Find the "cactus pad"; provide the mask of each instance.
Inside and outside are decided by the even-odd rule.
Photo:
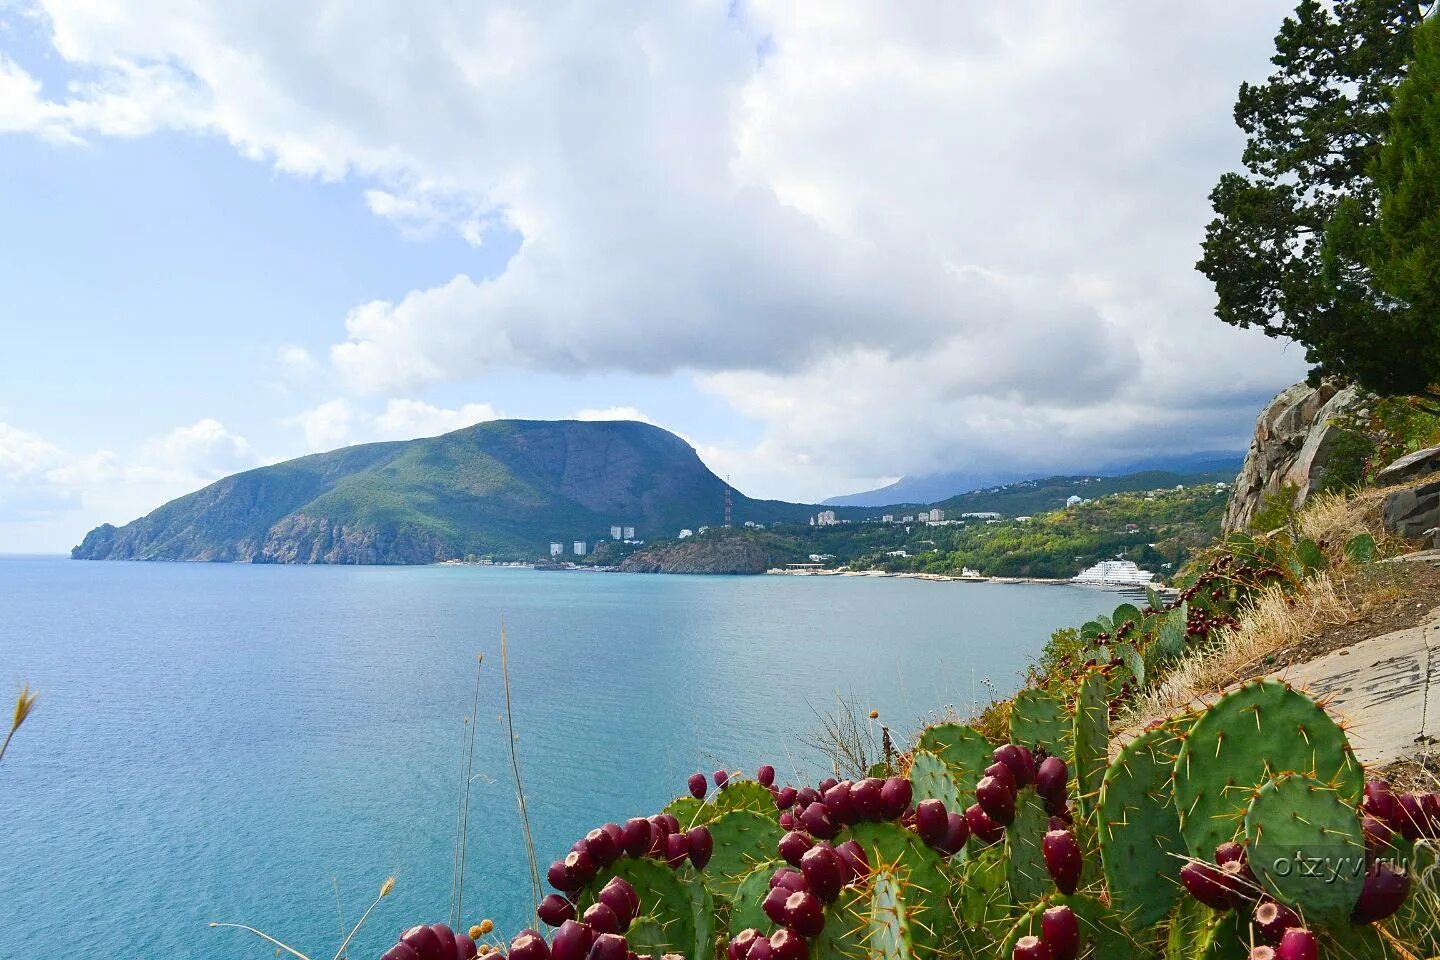
[[[964,865],[958,882],[959,918],[966,928],[976,930],[994,926],[1007,916],[1009,908],[1006,850],[1003,844],[996,844],[971,853]]]
[[[774,859],[778,841],[784,833],[774,821],[756,812],[742,809],[726,812],[707,825],[713,840],[713,854],[703,873],[705,883],[716,895],[729,899],[735,895],[735,887],[757,864]]]
[[[893,823],[856,823],[843,831],[836,842],[854,839],[864,848],[872,868],[872,880],[861,887],[862,895],[852,906],[861,916],[831,918],[831,913],[845,898],[827,908],[827,925],[858,927],[863,920],[866,924],[884,923],[886,912],[900,904],[913,950],[917,956],[932,956],[941,948],[953,927],[954,918],[948,900],[950,881],[939,854],[925,845],[915,833]],[[881,877],[889,878],[885,883],[874,882]]]
[[[1300,772],[1334,788],[1343,802],[1357,807],[1363,793],[1363,775],[1340,728],[1314,701],[1277,680],[1263,680],[1246,683],[1225,696],[1201,714],[1190,729],[1176,758],[1175,793],[1182,833],[1192,857],[1209,860],[1218,845],[1235,838],[1254,789],[1284,772]]]
[[[1043,855],[1043,842],[1048,820],[1042,801],[1032,790],[1020,791],[1016,801],[1015,819],[1005,832],[1004,846],[1011,899],[1018,904],[1026,904],[1038,899],[1054,889]]]
[[[623,877],[635,890],[639,903],[637,915],[647,919],[643,925],[642,938],[652,934],[662,942],[644,944],[655,955],[676,951],[689,956],[710,956],[714,908],[708,891],[692,876],[684,879],[680,873],[655,860],[622,858],[614,863],[613,870],[607,873],[603,871],[582,890],[577,900],[577,914],[595,901],[596,895],[613,875]]]
[[[1143,734],[1126,746],[1107,770],[1101,788],[1096,829],[1107,885],[1115,908],[1133,928],[1153,924],[1169,913],[1181,893],[1177,877],[1185,850],[1172,790],[1174,755],[1180,744],[1173,729],[1166,725]]]
[[[1106,679],[1100,672],[1091,672],[1082,681],[1076,695],[1072,754],[1074,759],[1072,774],[1077,783],[1079,804],[1082,815],[1088,817],[1094,808],[1107,766],[1109,737],[1109,710],[1106,694]]]
[[[955,771],[937,755],[928,751],[918,749],[913,753],[909,776],[913,790],[913,798],[916,803],[928,799],[939,799],[949,811],[963,811],[968,804]],[[970,783],[969,795],[973,795],[974,784]]]
[[[980,732],[967,725],[954,723],[946,723],[932,726],[923,731],[917,741],[916,749],[930,752],[940,757],[950,768],[963,797],[973,794],[975,785],[983,776],[983,771],[992,761],[993,747]]]
[[[1029,687],[1019,692],[1014,699],[1010,721],[1011,738],[1013,742],[1033,748],[1039,746],[1051,753],[1068,759],[1071,754],[1072,726],[1069,712],[1061,699],[1042,689]]]
[[[1309,919],[1343,923],[1358,899],[1366,870],[1364,835],[1355,808],[1333,788],[1305,776],[1288,774],[1266,784],[1256,791],[1244,820],[1251,869],[1270,892]]]

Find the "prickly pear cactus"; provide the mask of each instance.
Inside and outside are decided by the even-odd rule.
[[[996,844],[971,854],[962,867],[956,885],[959,904],[959,920],[968,931],[982,931],[994,927],[1010,913],[1010,902],[1007,873],[1008,861],[1004,844]]]
[[[826,910],[827,929],[866,929],[865,937],[871,936],[876,924],[884,924],[890,912],[898,910],[908,928],[908,945],[916,957],[934,957],[953,931],[954,919],[949,901],[950,881],[940,855],[925,845],[914,832],[893,823],[855,823],[841,833],[836,843],[854,839],[865,849],[868,861],[873,867],[872,878],[861,886],[857,897],[839,899]],[[831,944],[839,956],[855,949],[855,941],[843,937]],[[864,949],[854,956],[867,956]]]
[[[1180,745],[1176,730],[1168,724],[1140,735],[1123,749],[1105,773],[1099,797],[1097,833],[1107,886],[1115,909],[1135,928],[1155,924],[1169,913],[1180,896],[1178,873],[1186,850],[1173,797],[1174,756]]]
[[[1182,903],[1182,910],[1186,911],[1181,922],[1176,922],[1170,927],[1165,956],[1166,960],[1246,960],[1250,955],[1248,944],[1248,926],[1237,911],[1218,913],[1187,897]]]
[[[663,808],[662,812],[675,816],[683,829],[707,823],[715,814],[714,808],[702,801],[689,796],[680,796],[673,800]]]
[[[967,795],[973,795],[974,783],[970,784],[969,793],[964,792],[956,772],[936,754],[918,748],[913,754],[909,775],[912,786],[914,803],[929,799],[938,799],[950,810],[962,810],[971,802],[964,799]]]
[[[782,861],[772,860],[760,863],[736,885],[734,895],[731,899],[727,925],[730,938],[747,928],[767,929],[770,923],[761,906],[770,889],[769,882],[776,869],[782,865]]]
[[[783,832],[775,821],[751,810],[740,809],[727,812],[708,824],[713,843],[713,853],[702,874],[705,883],[715,895],[729,899],[734,896],[736,886],[759,863],[772,860]]]
[[[1049,753],[1070,759],[1073,732],[1070,714],[1065,703],[1058,697],[1040,688],[1028,688],[1019,692],[1014,699],[1010,721],[1011,741],[1031,748],[1043,746]]]
[[[1109,737],[1109,710],[1106,694],[1106,679],[1100,672],[1091,672],[1084,679],[1077,690],[1073,723],[1073,775],[1077,783],[1079,804],[1082,815],[1088,818],[1095,806],[1107,766]]]
[[[1343,801],[1357,807],[1363,793],[1363,773],[1339,727],[1315,702],[1275,680],[1258,680],[1241,685],[1201,714],[1188,732],[1175,761],[1175,796],[1183,835],[1192,857],[1209,860],[1218,844],[1235,839],[1253,790],[1282,772],[1300,772],[1334,788]]]
[[[1364,834],[1355,809],[1331,786],[1302,775],[1284,775],[1258,788],[1251,801],[1244,822],[1251,869],[1264,886],[1281,901],[1301,911],[1306,918],[1343,924],[1359,897],[1366,869]]]
[[[639,903],[638,917],[645,917],[644,930],[653,930],[661,942],[646,942],[645,946],[656,956],[672,951],[698,957],[709,957],[713,947],[715,907],[709,892],[693,873],[672,870],[664,864],[650,859],[620,858],[608,874],[603,872],[582,890],[577,900],[577,914],[593,903],[598,892],[613,875],[623,877],[635,890]]]
[[[931,752],[944,761],[951,770],[962,796],[973,794],[974,788],[983,775],[983,771],[992,761],[993,748],[987,739],[978,731],[967,725],[955,723],[931,725],[918,738],[916,749]]]
[[[1039,936],[1041,932],[1041,919],[1045,910],[1058,905],[1068,906],[1075,914],[1081,930],[1082,956],[1086,954],[1086,946],[1094,947],[1088,954],[1098,960],[1139,960],[1148,955],[1131,940],[1115,912],[1094,898],[1079,894],[1069,896],[1057,894],[1035,904],[1010,928],[998,957],[1011,958],[1017,940],[1025,936]]]
[[[1029,903],[1053,891],[1053,884],[1043,856],[1043,842],[1048,820],[1042,801],[1033,791],[1025,790],[1017,795],[1015,819],[1005,832],[1004,846],[1006,855],[1007,877],[1012,900],[1020,904]]]
[[[704,801],[688,796],[676,797],[662,811],[675,816],[683,828],[710,824],[730,811],[747,810],[761,814],[773,820],[778,820],[778,810],[769,789],[754,781],[733,779],[722,789],[713,792]]]

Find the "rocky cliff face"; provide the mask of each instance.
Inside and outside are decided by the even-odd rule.
[[[1329,383],[1314,387],[1299,383],[1283,391],[1267,406],[1258,419],[1254,436],[1228,505],[1223,524],[1225,533],[1247,529],[1267,496],[1293,489],[1294,506],[1299,507],[1323,485],[1328,464],[1341,433],[1334,420],[1344,414],[1361,410],[1369,399],[1352,388],[1338,389]]]

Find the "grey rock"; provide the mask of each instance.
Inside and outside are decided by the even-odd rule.
[[[1411,453],[1396,460],[1380,471],[1376,476],[1376,485],[1385,486],[1406,483],[1436,473],[1440,473],[1440,445]]]
[[[1434,539],[1433,529],[1440,528],[1440,480],[1396,491],[1387,496],[1383,505],[1382,521],[1385,529],[1407,539]]]

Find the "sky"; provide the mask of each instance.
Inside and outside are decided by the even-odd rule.
[[[1263,402],[1306,372],[1301,348],[1219,324],[1209,283],[1194,270],[1215,178],[1237,166],[1242,140],[1230,117],[1239,82],[1262,79],[1287,2],[1184,0],[1074,2],[694,0],[617,4],[488,0],[0,0],[0,552],[64,552],[100,521],[123,523],[224,474],[350,443],[431,435],[495,417],[643,419],[676,431],[746,494],[808,501],[947,469],[1067,470],[1162,453],[1244,448]]]

